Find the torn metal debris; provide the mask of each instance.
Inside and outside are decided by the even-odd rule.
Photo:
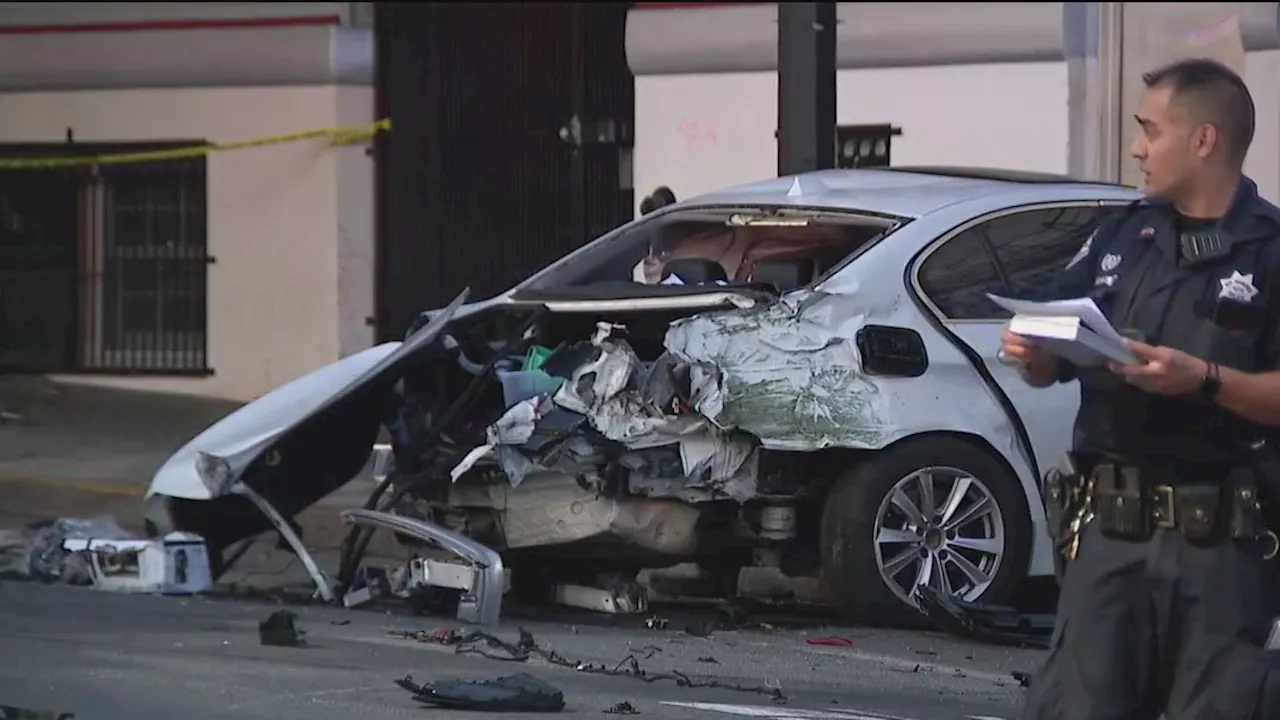
[[[457,612],[460,620],[486,625],[496,625],[499,619],[505,582],[504,567],[500,556],[492,550],[471,539],[422,520],[365,510],[349,510],[342,513],[343,520],[354,525],[388,529],[401,534],[438,545],[469,562],[473,569],[469,575],[451,574],[458,582],[446,584],[422,571],[428,566],[421,562],[416,564],[420,574],[420,582],[437,586],[453,587],[462,593]]]
[[[1021,613],[1012,608],[989,606],[967,603],[928,587],[920,587],[915,591],[920,609],[935,625],[946,632],[979,642],[1025,648],[1048,649],[1055,619],[1053,615]]]

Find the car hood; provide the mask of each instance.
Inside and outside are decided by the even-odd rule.
[[[431,347],[469,294],[465,291],[405,341],[385,343],[341,359],[271,391],[207,428],[170,457],[154,476],[146,494],[148,503],[155,496],[207,501],[226,494],[236,482],[244,482],[285,512],[301,510],[342,485],[363,468],[390,403],[396,380]],[[203,477],[198,468],[201,456],[208,454],[227,463],[217,478]]]

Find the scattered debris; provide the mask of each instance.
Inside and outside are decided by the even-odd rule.
[[[179,594],[196,594],[212,590],[213,586],[209,557],[203,539],[193,534],[175,532],[158,539],[111,539],[76,537],[64,539],[61,547],[84,561],[88,568],[91,583],[97,589],[120,592]]]
[[[89,519],[62,518],[34,523],[20,530],[0,531],[0,576],[77,585],[90,585],[106,591],[175,594],[190,594],[210,591],[213,586],[208,553],[202,538],[186,533],[171,533],[162,538],[140,539],[119,526],[111,517],[103,516]]]
[[[71,713],[35,710],[5,705],[0,705],[0,720],[70,720],[76,716]]]
[[[352,622],[347,619],[342,619],[340,620],[334,620],[330,621],[330,624],[336,626],[344,626],[348,625]]]
[[[522,673],[490,680],[477,681],[456,679],[427,684],[417,684],[408,676],[396,681],[396,685],[413,694],[415,700],[434,707],[479,711],[506,712],[557,712],[563,710],[565,703],[562,691],[541,680],[527,674]]]
[[[90,519],[60,518],[33,523],[20,531],[4,533],[0,540],[0,574],[20,578],[87,586],[91,581],[90,570],[85,563],[63,547],[65,540],[79,538],[133,539],[132,534],[120,527],[111,517],[104,516]]]
[[[832,636],[830,637],[809,637],[806,641],[808,645],[838,647],[853,647],[852,641],[846,638]]]
[[[666,618],[658,616],[654,616],[646,619],[645,624],[646,628],[653,630],[667,630],[669,622]]]
[[[697,662],[712,664],[719,664],[718,660],[714,657],[710,656],[705,656],[697,658]]]
[[[603,711],[605,714],[628,715],[638,715],[639,713],[628,701],[622,701],[611,706]]]
[[[437,629],[417,632],[397,631],[388,632],[392,636],[455,647],[455,652],[462,654],[475,654],[494,660],[520,662],[536,657],[553,665],[591,674],[632,677],[647,683],[668,681],[685,688],[719,688],[761,694],[777,700],[785,700],[781,687],[751,686],[722,682],[713,678],[706,679],[694,678],[678,671],[650,672],[640,667],[640,659],[648,659],[658,652],[659,648],[647,646],[629,654],[612,667],[567,659],[556,651],[540,648],[533,635],[523,628],[518,628],[518,641],[513,644],[486,632],[477,630]]]
[[[278,610],[259,624],[260,643],[265,646],[298,647],[304,645],[303,632],[295,627],[296,614],[288,610]]]
[[[601,579],[602,588],[598,588],[568,583],[556,585],[554,589],[554,598],[557,603],[566,606],[609,614],[640,614],[648,609],[647,591],[634,580],[612,573],[607,577]]]
[[[1012,671],[1011,676],[1019,683],[1019,687],[1026,688],[1030,687],[1032,680],[1031,674],[1023,671]]]
[[[918,587],[916,594],[921,611],[942,630],[969,639],[986,643],[1025,648],[1047,649],[1053,629],[1055,617],[1051,615],[1021,613],[1011,608],[978,605],[962,601],[932,588]]]

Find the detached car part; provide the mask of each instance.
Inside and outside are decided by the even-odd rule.
[[[460,621],[484,625],[495,625],[499,622],[505,579],[503,563],[498,553],[471,539],[428,522],[387,513],[367,510],[347,510],[340,513],[343,521],[354,526],[383,529],[433,543],[469,561],[476,570],[470,588],[464,589],[458,606],[457,617]]]

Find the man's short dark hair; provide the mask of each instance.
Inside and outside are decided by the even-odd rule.
[[[1242,164],[1252,141],[1255,130],[1255,107],[1250,93],[1244,81],[1231,69],[1216,60],[1199,58],[1182,60],[1142,75],[1147,88],[1171,87],[1173,101],[1182,103],[1194,121],[1213,124],[1224,141],[1228,157],[1237,164]]]

